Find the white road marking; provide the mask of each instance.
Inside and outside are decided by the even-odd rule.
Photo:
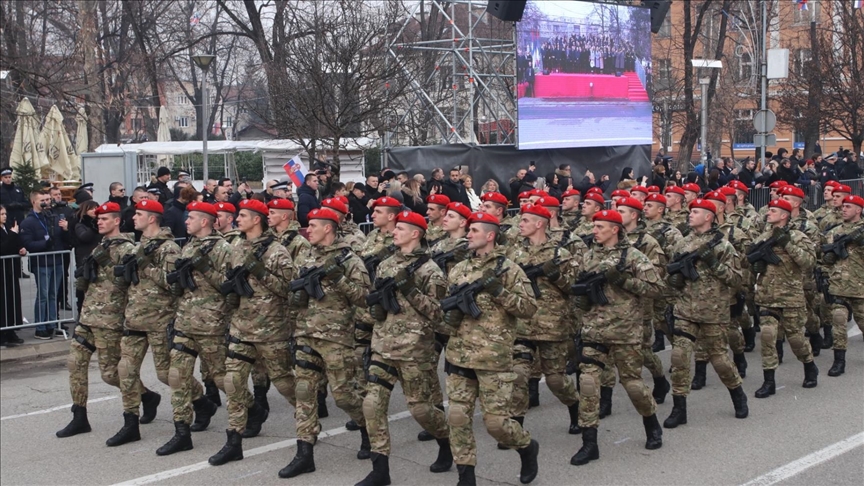
[[[822,449],[807,455],[756,478],[741,486],[770,486],[790,478],[810,468],[841,455],[857,447],[864,446],[864,433],[859,433]]]
[[[57,411],[68,410],[72,407],[72,404],[67,404],[65,405],[59,406],[37,411],[22,414],[12,415],[0,418],[0,421],[4,421],[14,419],[37,415],[45,414]],[[87,402],[89,404],[111,400],[119,398],[119,396],[108,396],[90,400]]]

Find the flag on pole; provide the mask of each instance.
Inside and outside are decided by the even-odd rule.
[[[200,20],[201,20],[201,16],[200,12],[195,12],[190,18],[190,25],[194,26],[199,24]]]
[[[301,160],[299,153],[283,165],[283,168],[294,184],[298,188],[303,185],[305,178],[305,169]]]
[[[860,0],[855,0],[853,3],[853,8],[858,9],[860,9],[862,6],[862,1]]]
[[[807,4],[807,0],[795,0],[798,5],[800,11],[801,10],[808,10]]]

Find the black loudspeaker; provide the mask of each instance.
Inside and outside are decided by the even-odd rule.
[[[655,34],[659,32],[669,10],[671,5],[671,0],[642,0],[642,6],[650,8],[651,12],[651,32]]]
[[[515,22],[521,20],[527,0],[488,0],[487,11],[493,16],[505,21],[511,21]]]

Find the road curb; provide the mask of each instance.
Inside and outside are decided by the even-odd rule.
[[[34,358],[41,358],[54,356],[68,353],[70,341],[56,338],[50,342],[46,343],[30,344],[2,349],[0,349],[0,362],[4,363]]]

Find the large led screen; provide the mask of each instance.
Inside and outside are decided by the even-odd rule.
[[[645,8],[576,1],[538,1],[527,2],[522,21],[517,23],[517,61],[518,149],[534,149],[652,144],[652,135],[650,11]]]

